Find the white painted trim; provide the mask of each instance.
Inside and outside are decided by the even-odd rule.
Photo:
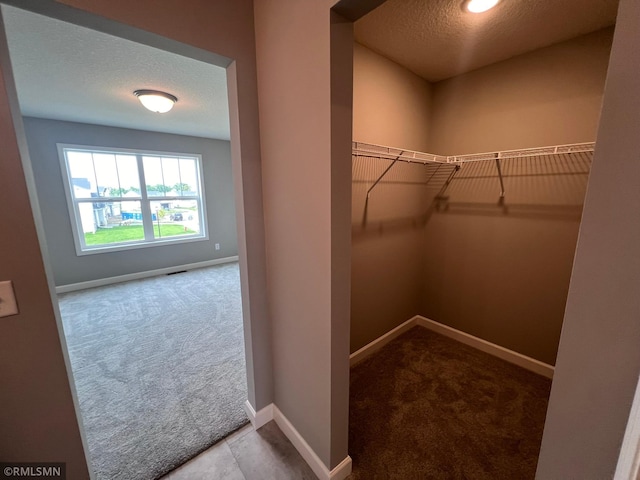
[[[148,150],[131,149],[57,143],[57,147],[69,213],[77,256],[81,256],[151,247],[196,241],[208,240],[208,225],[206,213],[206,203],[204,187],[202,176],[203,167],[201,154],[173,153]],[[143,159],[144,155],[159,157],[165,156],[176,158],[193,158],[197,160],[197,180],[200,194],[183,197],[167,196],[149,197],[146,187],[141,189],[139,197],[127,199],[140,202],[144,239],[125,243],[90,246],[86,244],[83,232],[81,215],[78,206],[85,201],[93,202],[97,200],[76,198],[73,191],[72,178],[67,150],[82,151],[92,153],[127,153],[136,157],[138,181],[140,185],[145,185]],[[152,201],[170,201],[179,199],[195,200],[198,205],[200,233],[178,236],[162,239],[154,239],[152,213],[150,206]],[[123,197],[108,197],[104,201],[122,201]]]
[[[391,341],[414,326],[421,326],[450,338],[519,366],[548,378],[553,378],[554,367],[545,363],[474,336],[451,327],[421,316],[418,314],[350,355],[350,366],[355,365],[377,351]]]
[[[351,473],[352,463],[351,459],[348,455],[340,464],[330,471],[291,423],[277,407],[273,404],[273,417],[278,426],[300,454],[320,480],[343,480]]]
[[[245,411],[255,431],[260,428],[273,419],[285,435],[318,477],[320,480],[343,480],[351,473],[352,465],[351,458],[348,456],[338,465],[330,471],[291,423],[278,408],[274,404],[270,404],[257,412],[255,410],[248,400],[244,404]]]
[[[117,283],[135,280],[177,272],[212,266],[226,263],[230,263],[238,261],[238,256],[232,256],[223,258],[188,264],[181,265],[117,276],[58,286],[55,289],[57,294],[65,293],[80,290],[102,286]]]
[[[400,325],[366,345],[350,355],[350,367],[362,361],[374,353],[406,331],[417,325],[418,316],[416,316]]]
[[[272,403],[268,405],[257,412],[255,410],[248,400],[244,404],[245,411],[254,429],[256,430],[260,428],[270,421],[274,419],[273,409],[274,407]]]
[[[634,398],[618,460],[614,478],[614,480],[633,480],[640,478],[638,475],[640,471],[640,380],[636,387]]]
[[[330,477],[329,475],[330,480],[343,480],[347,478],[351,474],[352,470],[352,460],[350,456],[347,456],[344,460],[330,471]]]
[[[545,363],[495,344],[474,336],[440,323],[421,316],[415,316],[417,324],[435,332],[497,357],[548,378],[553,378],[554,367]]]

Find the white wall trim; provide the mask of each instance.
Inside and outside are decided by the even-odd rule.
[[[245,411],[254,429],[257,430],[270,421],[274,419],[273,404],[268,405],[257,412],[255,410],[248,400],[244,404]]]
[[[350,367],[362,361],[380,349],[388,343],[413,327],[417,325],[417,317],[410,319],[366,345],[350,355]]]
[[[615,473],[614,480],[633,480],[640,478],[638,474],[640,470],[640,379],[635,389],[636,390],[623,441],[621,448]]]
[[[352,459],[348,456],[338,465],[330,471],[291,423],[278,408],[274,404],[273,409],[273,418],[280,428],[297,450],[320,480],[343,480],[351,473],[352,467]]]
[[[534,372],[548,378],[553,378],[554,367],[545,363],[474,336],[422,316],[418,315],[410,319],[350,355],[350,365],[352,366],[363,360],[403,333],[415,326],[421,326],[477,349]]]
[[[416,320],[416,324],[424,327],[477,349],[487,353],[551,379],[553,378],[554,366],[545,363],[506,348],[487,341],[456,329],[424,317],[418,315],[414,317]]]
[[[329,478],[332,480],[343,480],[347,478],[351,474],[352,470],[352,460],[350,456],[347,456],[343,461],[331,470]]]
[[[185,270],[189,270],[211,266],[238,261],[238,256],[232,256],[223,258],[188,264],[181,265],[146,271],[99,279],[83,282],[58,286],[55,289],[57,294],[66,293],[74,291],[97,287],[117,283],[140,279],[177,272]]]

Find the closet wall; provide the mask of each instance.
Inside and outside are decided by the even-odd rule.
[[[429,143],[430,153],[453,155],[593,141],[595,140],[613,34],[612,27],[544,48],[437,83],[433,85],[433,103]]]
[[[428,151],[429,140],[432,94],[432,86],[429,82],[407,70],[407,69],[355,42],[354,49],[353,134],[353,138],[358,141],[409,149],[417,151]]]
[[[425,259],[422,315],[549,364],[555,363],[588,175],[568,172],[587,172],[588,164],[565,169],[562,158],[512,160],[507,163],[523,166],[518,177],[506,178],[505,209],[498,205],[499,183],[494,166],[489,162],[485,170],[465,165],[448,191],[450,208],[434,214],[424,229],[424,249],[434,252]],[[595,141],[613,32],[611,28],[538,50],[434,85],[430,148],[437,153],[469,153]]]
[[[429,212],[424,204],[421,217],[413,206],[404,204],[397,191],[420,177],[419,167],[408,165],[400,172],[395,193],[391,184],[374,192],[380,205],[368,211],[370,219],[379,214],[385,221],[362,224],[362,193],[354,180],[353,210],[354,240],[352,322],[352,352],[418,313],[424,316],[553,365],[555,360],[587,177],[588,164],[567,168],[573,174],[561,174],[563,169],[552,168],[553,159],[519,160],[518,176],[506,180],[507,192],[504,206],[498,205],[500,189],[495,168],[490,164],[463,167],[447,192],[450,201],[443,208]],[[513,58],[433,85],[428,109],[430,118],[424,130],[429,142],[422,151],[448,155],[594,141],[606,75],[612,32],[611,28]],[[363,107],[355,102],[367,72],[357,54],[375,55],[358,45],[354,65],[354,140],[410,148],[372,134],[364,138]],[[368,103],[384,98],[384,104],[393,105],[394,90],[382,89]],[[399,130],[414,123],[401,116],[389,123],[390,129]],[[409,303],[401,306],[399,293],[390,295],[401,284]],[[381,107],[376,118],[383,124],[389,117]],[[415,294],[414,281],[420,282],[420,293]],[[412,268],[399,269],[397,262]],[[420,306],[411,311],[418,297]],[[354,160],[354,168],[364,160]],[[403,244],[402,236],[412,239]]]
[[[550,364],[554,364],[562,323],[591,157],[591,153],[562,156],[544,156],[501,161],[505,190],[504,206],[499,204],[500,186],[494,161],[464,164],[447,191],[448,201],[432,215],[424,229],[423,247],[428,253],[424,259],[424,287],[421,314],[465,332]]]
[[[353,161],[352,235],[351,353],[418,313],[422,304],[423,266],[423,243],[422,226],[414,224],[411,214],[419,214],[425,202],[423,189],[405,187],[401,180],[409,181],[421,172],[414,167],[399,166],[392,171],[386,183],[372,193],[367,226],[363,226],[364,204],[367,189],[389,163],[364,158]],[[428,152],[428,134],[430,126],[431,98],[431,84],[395,63],[358,44],[354,44],[353,136],[355,140]]]

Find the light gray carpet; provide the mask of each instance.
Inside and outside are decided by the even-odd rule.
[[[99,480],[133,480],[158,478],[248,422],[242,406],[247,397],[239,273],[237,262],[166,276],[162,276],[60,295],[59,302],[93,468]]]

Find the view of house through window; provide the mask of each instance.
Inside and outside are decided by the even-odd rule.
[[[66,189],[77,252],[82,254],[111,249],[123,249],[170,241],[182,241],[206,238],[206,226],[203,208],[203,190],[201,180],[201,160],[199,156],[96,148],[59,145],[63,174],[67,176]]]

